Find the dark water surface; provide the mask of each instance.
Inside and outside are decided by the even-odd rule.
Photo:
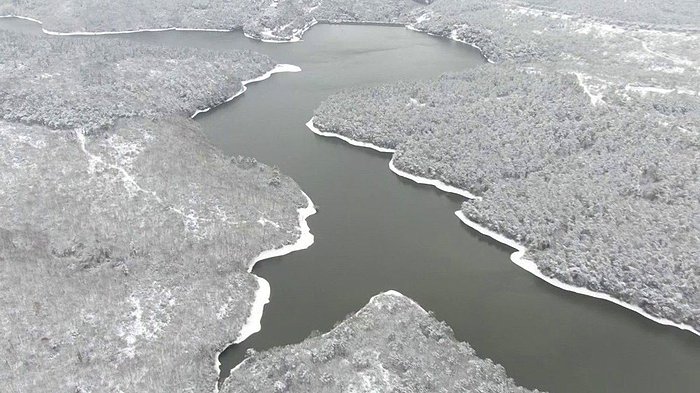
[[[462,200],[400,178],[388,170],[388,155],[354,147],[337,140],[316,136],[304,126],[319,103],[330,94],[341,89],[398,80],[435,77],[444,72],[469,68],[485,63],[479,53],[471,47],[398,28],[377,26],[321,26],[311,29],[300,44],[265,44],[243,38],[240,33],[207,33],[185,32],[141,33],[121,37],[143,42],[218,49],[247,48],[272,56],[277,62],[300,65],[302,73],[274,75],[271,79],[250,86],[245,95],[197,118],[213,144],[227,153],[253,156],[293,177],[318,206],[320,211],[308,221],[317,241],[311,248],[259,263],[253,271],[269,281],[272,289],[271,303],[265,307],[261,331],[221,354],[223,376],[244,358],[246,348],[263,349],[302,341],[313,330],[327,331],[340,319],[364,306],[371,296],[393,288],[412,298],[452,326],[458,339],[468,341],[480,355],[503,365],[519,385],[555,392],[700,392],[700,338],[674,328],[662,326],[614,304],[560,290],[541,281],[509,261],[512,250],[467,228],[453,215]],[[4,19],[0,25],[37,31],[36,25]]]

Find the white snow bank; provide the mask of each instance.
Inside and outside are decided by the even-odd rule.
[[[248,271],[252,271],[254,265],[260,261],[271,258],[282,256],[291,253],[291,252],[305,249],[311,246],[314,241],[314,236],[311,232],[306,219],[317,212],[314,205],[310,198],[305,193],[304,195],[307,200],[307,206],[298,209],[299,219],[299,223],[298,227],[301,232],[300,236],[296,242],[292,244],[283,246],[275,249],[263,251],[252,261],[248,267]]]
[[[447,184],[439,180],[431,179],[422,177],[408,173],[399,169],[393,164],[393,156],[389,163],[389,167],[391,171],[400,176],[408,179],[420,184],[431,185],[445,192],[456,194],[469,199],[481,199],[481,197],[476,196],[468,191]],[[313,118],[307,122],[306,125],[311,131],[320,136],[338,138],[352,145],[371,149],[385,153],[395,153],[394,149],[385,148],[369,143],[357,141],[339,134],[319,130],[313,123],[314,119]]]
[[[385,148],[369,143],[357,141],[355,140],[336,133],[322,131],[315,127],[314,122],[313,124],[314,119],[313,118],[307,122],[306,125],[311,131],[318,135],[326,137],[331,137],[340,139],[352,145],[360,147],[367,148],[384,153],[393,153],[396,151],[393,149]]]
[[[0,15],[0,19],[3,18],[15,18],[30,21],[41,25],[42,23],[41,21],[28,17],[21,16],[15,15]]]
[[[389,167],[391,171],[400,176],[411,180],[417,183],[427,185],[431,185],[445,192],[459,195],[469,199],[481,200],[481,197],[475,195],[466,190],[447,184],[439,180],[431,179],[422,177],[408,173],[397,168],[393,162],[394,158],[393,156],[389,163]]]
[[[272,75],[277,73],[288,72],[300,72],[301,68],[297,66],[288,64],[278,64],[271,70],[255,78],[241,82],[243,87],[237,92],[232,96],[228,98],[222,103],[217,105],[221,105],[230,101],[244,93],[247,89],[248,84],[257,82],[262,81],[268,79]],[[190,118],[194,118],[198,115],[209,111],[214,107],[209,107],[196,111]]]
[[[256,276],[258,283],[258,288],[255,293],[254,299],[249,317],[244,325],[241,329],[238,336],[232,344],[239,344],[253,334],[259,332],[261,329],[261,322],[264,306],[269,303],[270,297],[270,286],[266,279]]]

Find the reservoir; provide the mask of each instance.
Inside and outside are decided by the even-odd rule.
[[[697,392],[700,385],[700,337],[672,327],[663,326],[612,303],[564,291],[546,283],[510,262],[510,249],[464,226],[454,214],[463,199],[396,176],[388,168],[390,155],[356,147],[339,140],[317,136],[304,127],[321,101],[338,90],[408,79],[434,78],[445,72],[489,65],[475,48],[396,27],[381,26],[319,25],[307,32],[302,42],[289,44],[262,43],[245,38],[241,33],[168,32],[128,34],[120,38],[161,45],[203,47],[220,50],[245,48],[270,55],[276,62],[298,65],[303,72],[278,74],[263,82],[250,85],[246,93],[231,102],[196,117],[211,142],[225,153],[252,156],[292,177],[317,205],[319,212],[308,220],[316,242],[308,249],[258,263],[253,271],[271,284],[271,302],[265,307],[261,331],[221,354],[222,378],[245,357],[246,348],[263,349],[300,342],[314,330],[325,331],[366,304],[378,292],[394,289],[412,298],[453,328],[457,339],[469,342],[480,356],[502,364],[519,385],[554,392],[650,392]],[[0,21],[0,27],[37,32],[37,24],[9,19]],[[106,36],[74,39],[113,39]]]

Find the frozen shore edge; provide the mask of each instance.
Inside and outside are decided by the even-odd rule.
[[[623,307],[657,323],[688,331],[700,337],[700,332],[689,325],[672,321],[668,319],[655,316],[650,314],[639,307],[622,301],[608,294],[574,286],[550,277],[541,272],[534,262],[524,258],[527,248],[513,240],[486,228],[468,219],[460,209],[454,213],[464,224],[484,235],[517,250],[509,257],[514,264],[550,284],[563,290],[608,301]],[[425,178],[405,172],[395,167],[392,156],[389,165],[391,172],[420,184],[431,185],[443,191],[463,196],[468,199],[482,199],[466,191],[437,180]],[[312,119],[305,124],[311,131],[320,136],[338,138],[352,145],[371,149],[385,153],[395,153],[394,149],[383,148],[370,143],[360,142],[339,134],[319,130],[314,124]]]

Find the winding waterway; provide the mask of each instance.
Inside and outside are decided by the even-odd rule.
[[[292,176],[317,205],[319,212],[308,220],[317,240],[311,248],[257,264],[253,272],[267,279],[272,287],[271,302],[265,308],[261,331],[220,355],[222,376],[244,358],[246,348],[263,349],[302,341],[313,330],[327,331],[347,315],[362,307],[373,295],[393,288],[412,298],[453,328],[458,339],[468,341],[480,355],[502,364],[519,385],[557,392],[697,392],[700,387],[700,339],[691,333],[658,324],[608,302],[566,292],[543,282],[509,261],[510,249],[467,228],[454,215],[462,199],[398,177],[388,170],[389,155],[351,146],[339,140],[317,136],[304,127],[320,102],[330,94],[341,89],[398,80],[435,77],[440,74],[486,64],[478,51],[468,46],[395,27],[377,26],[321,26],[311,29],[300,44],[266,44],[246,39],[239,33],[162,32],[130,34],[122,37],[143,42],[217,49],[246,48],[271,55],[277,62],[299,65],[302,73],[280,74],[250,87],[246,93],[232,102],[197,117],[212,143],[227,153],[256,157]],[[37,31],[39,26],[8,19],[1,26]]]

